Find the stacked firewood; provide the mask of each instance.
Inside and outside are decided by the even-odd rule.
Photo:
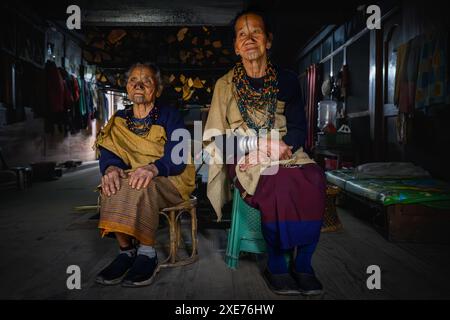
[[[89,63],[97,66],[96,78],[99,83],[118,88],[125,88],[126,81],[124,72],[127,66],[138,61],[154,61],[162,68],[165,90],[171,90],[184,101],[195,99],[198,93],[212,94],[212,86],[215,80],[211,78],[211,74],[205,76],[207,70],[228,69],[233,61],[231,53],[231,42],[227,35],[229,31],[220,30],[219,27],[199,27],[135,28],[114,29],[104,28],[91,28],[86,31],[87,44],[83,51],[83,58]]]

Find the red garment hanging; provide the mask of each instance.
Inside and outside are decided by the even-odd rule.
[[[55,63],[48,60],[45,67],[46,72],[47,94],[48,102],[50,111],[55,112],[64,112],[64,81]]]
[[[80,89],[78,85],[78,82],[76,77],[72,75],[73,84],[74,88],[73,97],[75,103],[78,102],[78,101],[80,97]]]
[[[307,68],[307,89],[308,93],[306,106],[307,112],[308,130],[305,148],[310,151],[313,148],[316,129],[317,117],[317,106],[319,95],[319,85],[320,65],[314,64]]]

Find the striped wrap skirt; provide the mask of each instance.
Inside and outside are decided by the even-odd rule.
[[[156,233],[159,223],[159,213],[161,209],[175,205],[183,201],[181,195],[167,177],[158,176],[154,178],[147,188],[138,190],[128,185],[128,178],[120,178],[120,190],[109,197],[101,193],[100,206],[100,217],[99,226],[102,236],[112,232],[116,232],[126,234],[133,237],[140,242],[147,245],[154,245],[155,241]]]

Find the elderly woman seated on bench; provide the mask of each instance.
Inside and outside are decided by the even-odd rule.
[[[159,104],[156,100],[161,91],[161,82],[158,68],[151,64],[136,64],[130,68],[126,87],[129,99],[133,102],[132,108],[117,111],[98,135],[96,143],[102,176],[101,189],[100,219],[99,226],[103,236],[109,233],[114,233],[120,248],[118,256],[104,269],[97,276],[97,282],[104,285],[122,284],[130,287],[149,285],[156,273],[158,262],[154,247],[156,231],[158,227],[160,209],[175,205],[188,199],[195,186],[195,169],[192,162],[188,163],[188,154],[181,149],[182,161],[174,161],[171,156],[172,150],[179,142],[170,140],[172,133],[178,129],[185,129],[184,122],[177,109]]]

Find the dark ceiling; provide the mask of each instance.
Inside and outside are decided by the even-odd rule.
[[[295,68],[295,61],[299,50],[325,25],[340,24],[349,19],[357,12],[357,8],[361,1],[334,1],[329,3],[318,1],[286,1],[264,0],[257,1],[235,0],[174,0],[170,1],[166,0],[111,0],[107,1],[87,0],[63,0],[56,2],[36,1],[30,2],[27,6],[31,11],[49,20],[59,21],[62,26],[67,18],[66,9],[68,5],[75,4],[80,5],[82,20],[82,35],[84,27],[100,26],[105,27],[131,26],[140,27],[199,26],[203,25],[228,26],[236,13],[248,7],[255,5],[268,13],[273,23],[274,31],[274,43],[271,57],[278,63],[287,67]]]

